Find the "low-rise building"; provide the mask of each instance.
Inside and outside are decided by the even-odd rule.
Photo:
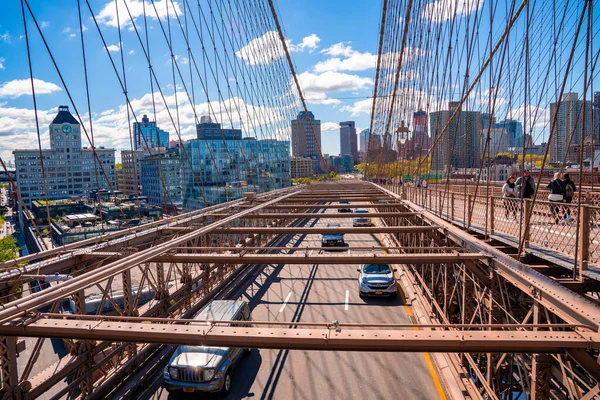
[[[313,161],[311,158],[299,157],[293,157],[290,159],[291,179],[309,177],[313,175]]]

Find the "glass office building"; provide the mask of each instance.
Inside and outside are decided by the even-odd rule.
[[[252,191],[259,193],[291,186],[290,163],[290,143],[286,141],[270,140],[257,140],[253,138],[208,140],[205,135],[203,139],[195,139],[184,143],[185,151],[182,155],[181,167],[182,197],[184,210],[189,211],[216,204],[240,198],[244,192]]]
[[[168,147],[169,145],[169,133],[159,128],[155,121],[150,121],[145,113],[142,118],[141,122],[133,122],[134,140],[134,149],[137,150],[149,148]]]

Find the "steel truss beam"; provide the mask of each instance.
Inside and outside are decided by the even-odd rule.
[[[371,227],[338,227],[334,228],[318,227],[275,227],[271,228],[255,227],[240,227],[222,228],[214,229],[211,233],[220,234],[253,234],[257,233],[264,234],[313,234],[336,233],[356,234],[361,233],[367,233],[371,234],[380,233],[419,233],[439,229],[439,226],[430,226],[415,226]]]
[[[371,263],[388,264],[433,264],[456,263],[468,260],[478,260],[488,257],[483,253],[455,253],[420,253],[398,254],[354,254],[334,255],[288,254],[240,254],[236,255],[212,254],[189,254],[183,253],[162,255],[151,258],[150,261],[157,262],[192,263],[243,264],[321,264],[325,265],[340,264],[367,264]]]
[[[220,218],[229,217],[234,212],[239,212],[240,207],[244,206],[253,207],[244,199],[240,199],[231,202],[210,207],[154,222],[138,227],[112,233],[74,243],[64,246],[0,263],[0,278],[0,288],[5,288],[4,282],[16,279],[23,274],[36,273],[49,274],[75,267],[82,261],[78,256],[83,253],[89,253],[90,249],[112,252],[123,247],[136,246],[152,243],[160,239],[166,240],[184,226],[200,223],[207,218],[211,217],[213,213],[218,213]],[[268,199],[273,197],[274,193],[267,193],[256,199]],[[49,257],[55,257],[26,265],[22,265],[35,260],[45,259]],[[278,191],[279,195],[290,193],[288,189]],[[205,225],[199,225],[194,228],[198,229]],[[229,210],[233,212],[228,214],[223,212]],[[91,244],[96,244],[91,247],[85,247]],[[170,231],[164,229],[169,227]]]
[[[206,234],[211,233],[221,226],[229,224],[244,215],[258,211],[267,206],[272,205],[294,194],[288,193],[268,202],[258,205],[200,228],[162,244],[149,248],[143,252],[130,255],[106,265],[101,269],[92,271],[50,288],[24,297],[10,303],[0,310],[0,323],[10,320],[26,310],[36,309],[41,306],[52,303],[78,291],[92,286],[96,283],[135,267],[175,247],[179,247]]]
[[[348,219],[360,217],[376,218],[393,217],[403,218],[404,217],[414,217],[422,214],[415,212],[370,212],[368,213],[363,213],[359,214],[351,213],[333,213],[329,214],[299,213],[267,213],[253,214],[242,217],[245,219],[284,218],[306,218],[337,219]],[[210,217],[218,218],[227,216],[230,214],[211,214]]]
[[[340,329],[330,328],[316,329],[298,328],[236,327],[176,325],[102,321],[84,321],[42,318],[23,326],[13,325],[0,325],[0,335],[26,337],[50,337],[89,340],[104,340],[178,345],[192,345],[201,346],[344,351],[432,352],[456,353],[475,352],[529,353],[560,353],[570,349],[600,349],[600,334],[592,332],[490,331],[425,331],[382,329]]]
[[[385,204],[379,203],[380,204],[368,203],[356,203],[347,205],[331,204],[312,204],[300,203],[302,204],[297,204],[275,205],[264,208],[267,209],[282,209],[286,210],[301,209],[329,209],[348,208],[355,209],[359,208],[370,209],[386,209],[401,207],[407,208],[404,203],[389,203]]]

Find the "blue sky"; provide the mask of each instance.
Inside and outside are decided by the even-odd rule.
[[[368,114],[354,112],[349,109],[355,102],[371,95],[380,15],[380,3],[371,1],[353,2],[351,7],[346,1],[302,1],[279,0],[277,4],[280,19],[292,48],[295,65],[307,86],[306,98],[327,100],[310,102],[309,107],[322,122],[323,153],[339,153],[339,134],[336,124],[341,121],[356,120],[358,129],[368,127]],[[0,26],[0,119],[0,137],[11,140],[0,143],[0,157],[12,159],[10,152],[15,148],[36,148],[29,82],[29,76],[20,5],[20,1],[11,1],[4,5]],[[86,104],[82,70],[80,36],[76,2],[31,0],[30,4],[79,108],[82,113],[86,111]],[[124,99],[97,31],[83,0],[83,22],[93,115],[102,116],[123,107]],[[47,144],[47,125],[58,105],[70,103],[30,17],[28,17],[34,76],[41,81],[36,84],[37,97],[43,143]],[[134,32],[123,27],[122,31],[124,56],[127,67],[127,83],[131,98],[140,99],[150,92],[148,70]],[[163,44],[152,49],[153,64],[160,81],[165,82],[165,94],[172,94],[173,90],[169,88],[171,65],[166,42],[159,36],[159,25],[155,19],[148,18],[152,33],[158,34],[152,41]],[[99,119],[95,128],[98,144],[124,149],[128,147],[127,128],[107,120],[105,128]],[[99,17],[101,29],[108,45],[118,49],[118,33],[108,17]],[[95,15],[100,16],[105,8],[115,7],[112,0],[94,0],[90,2]],[[341,61],[354,56],[357,66],[327,66],[322,63]],[[112,53],[119,65],[119,50]],[[336,97],[354,97],[346,100],[335,100]],[[162,127],[173,134],[166,122]],[[185,50],[182,46],[180,56],[185,56]],[[140,1],[130,0],[134,7]]]
[[[368,127],[380,22],[381,1],[313,0],[298,1],[277,0],[278,12],[309,107],[322,122],[323,153],[339,153],[339,121],[354,120],[359,131]],[[124,58],[129,97],[136,114],[148,113],[153,120],[152,100],[158,103],[156,118],[162,128],[170,132],[172,139],[176,139],[172,110],[176,93],[181,107],[181,136],[185,139],[194,137],[193,112],[182,86],[191,84],[187,78],[173,82],[170,53],[150,1],[146,0],[152,64],[169,108],[161,107],[155,82],[153,97],[146,58],[120,1],[121,44],[119,41],[114,0],[90,0],[91,8],[99,23],[100,30],[121,75],[120,53]],[[13,148],[37,148],[20,1],[4,2],[0,22],[0,156],[11,161]],[[123,149],[129,148],[127,113],[123,92],[85,1],[82,0],[84,33],[96,144]],[[72,94],[82,116],[87,112],[79,27],[76,1],[30,0],[30,5]],[[547,133],[549,103],[555,100],[557,82],[562,77],[560,67],[565,65],[574,25],[582,3],[570,6],[559,48],[558,73],[551,76],[550,87],[541,86],[553,38],[548,33],[548,2],[537,2],[532,23],[532,59],[537,63],[532,70],[532,95],[528,110],[538,111],[534,140],[541,142]],[[237,97],[235,90],[226,94],[227,81],[235,86],[235,74],[227,67],[229,73],[217,72],[216,79],[206,70],[200,72],[208,76],[205,93],[196,86],[196,114],[215,113],[216,118],[225,125],[248,126],[249,117],[261,112],[267,116],[277,115],[280,120],[272,130],[275,134],[289,135],[289,118],[301,110],[297,102],[282,111],[269,108],[271,99],[260,98],[258,105]],[[444,106],[444,101],[458,99],[466,64],[464,52],[456,46],[451,78],[442,89],[444,95],[436,97],[434,93],[443,73],[441,66],[434,70],[431,63],[425,64],[426,57],[417,57],[404,68],[400,89],[402,106],[400,111],[408,115],[418,106],[413,98],[430,101],[429,112]],[[60,104],[71,104],[30,17],[27,16],[43,146],[48,147],[47,127]],[[522,62],[519,49],[524,35],[524,18],[520,18],[510,37],[512,56],[501,81],[496,114],[500,120],[508,115],[521,119],[524,111]],[[470,66],[471,71],[477,71],[483,62],[490,25],[487,17],[490,4],[498,4],[498,15],[492,29],[494,43],[505,26],[505,2],[467,0],[472,4],[449,13],[458,16],[454,37],[462,39],[467,19],[478,9],[482,17],[478,29],[480,42]],[[238,35],[228,50],[228,59],[245,65],[250,70],[268,71],[284,62],[283,58],[273,62],[250,58],[253,49],[269,48],[282,56],[276,36],[254,34],[247,30]],[[174,26],[173,49],[179,66],[184,69],[198,61],[200,65],[203,57],[198,41],[192,43],[193,53],[190,61],[184,41]],[[184,0],[154,0],[162,22],[166,23],[166,9],[170,9],[171,23],[175,26],[173,3],[180,16],[196,15],[198,11],[187,12]],[[485,111],[490,83],[487,71],[469,100],[470,108]],[[580,40],[572,73],[566,89],[582,92],[583,40]],[[142,0],[126,0],[143,38]],[[432,0],[419,4],[421,15],[429,7],[448,7],[455,0]],[[593,49],[598,50],[600,4],[594,8]],[[441,18],[426,25],[448,33],[449,20]],[[250,109],[247,115],[232,116],[219,110],[231,110],[232,104],[239,109]],[[206,51],[217,65],[216,56],[226,59],[222,50]],[[437,55],[431,50],[426,54],[432,61]],[[287,88],[277,87],[289,93],[291,81],[286,81]],[[402,21],[402,10],[396,10],[398,21]],[[217,80],[223,93],[217,95]],[[251,4],[238,0],[230,4]],[[424,82],[430,86],[416,90]],[[213,0],[212,4],[229,3]],[[411,33],[420,30],[413,25]],[[593,89],[600,89],[596,81]]]

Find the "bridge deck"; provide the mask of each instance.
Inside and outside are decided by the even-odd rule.
[[[339,352],[261,349],[252,351],[251,356],[243,360],[234,375],[231,398],[305,398],[309,399],[326,398],[362,399],[400,398],[405,399],[431,399],[440,398],[434,381],[438,377],[422,353]],[[353,323],[391,323],[412,324],[400,295],[397,299],[362,299],[358,296],[356,264],[321,266],[317,264],[301,264],[297,265],[268,265],[258,270],[249,285],[235,296],[249,301],[253,309],[253,319],[263,321],[335,321]],[[346,234],[345,239],[351,246],[380,246],[377,237],[369,234]],[[295,235],[287,246],[319,246],[321,234]],[[153,399],[167,399],[168,395],[160,386],[162,378],[158,376],[154,383],[154,392],[147,397]],[[316,227],[324,227],[332,221],[322,217],[315,223]],[[340,221],[341,226],[351,226],[351,221]],[[371,254],[371,250],[365,250],[364,254]],[[334,209],[326,213],[335,213]]]

